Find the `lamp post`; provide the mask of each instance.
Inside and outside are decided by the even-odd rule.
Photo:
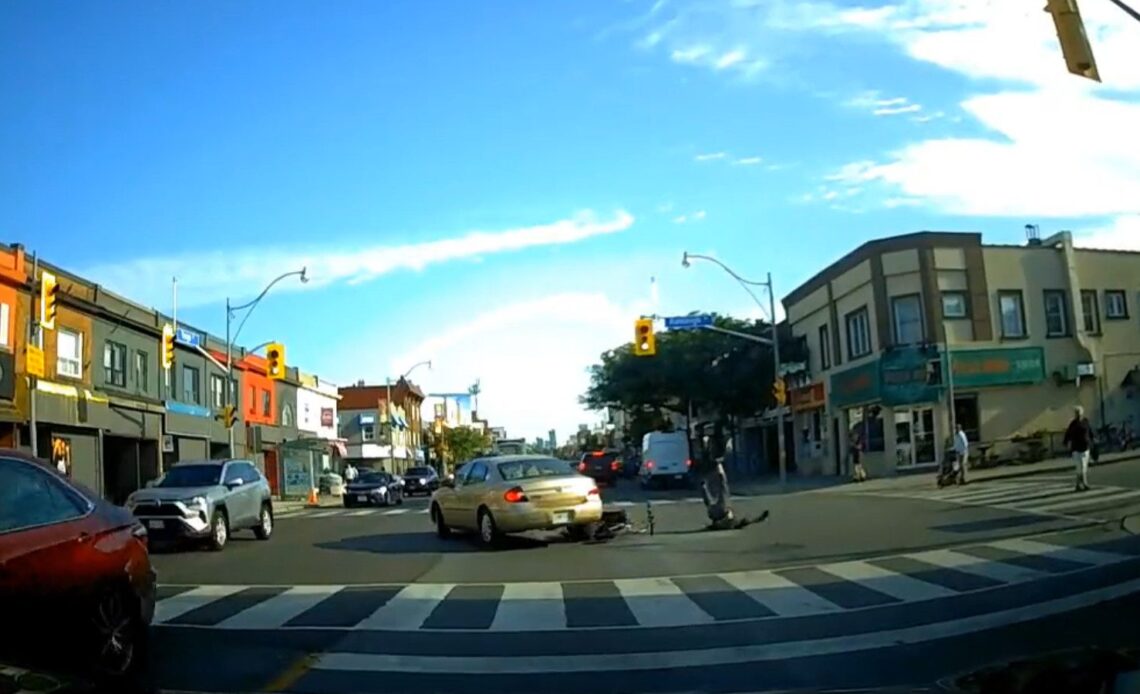
[[[394,429],[392,421],[392,381],[390,377],[386,377],[386,401],[385,406],[388,411],[384,417],[388,424],[389,436],[389,473],[394,467]],[[432,364],[431,360],[425,360],[415,364],[406,371],[397,381],[405,379],[420,366],[426,365],[430,371]]]
[[[307,268],[303,267],[299,270],[283,273],[274,279],[252,300],[244,304],[236,306],[231,305],[229,297],[226,301],[226,355],[225,366],[226,382],[223,402],[226,407],[231,406],[232,374],[232,358],[233,344],[237,339],[246,321],[259,303],[278,282],[293,276],[298,276],[302,283],[308,283]],[[235,454],[235,441],[233,427],[228,427],[228,440],[229,454],[232,458]],[[236,330],[231,334],[231,325],[236,312],[245,310],[246,312]]]
[[[767,311],[772,330],[772,337],[771,341],[774,366],[774,378],[780,378],[780,354],[778,334],[775,319],[775,301],[771,273],[767,273],[767,281],[761,282],[746,279],[719,260],[711,256],[689,253],[683,252],[682,267],[689,268],[692,260],[703,260],[716,264],[738,282],[762,311]],[[787,475],[783,406],[777,403],[777,432],[779,473],[781,483],[785,483]],[[766,308],[750,287],[765,287],[769,294],[769,304]]]

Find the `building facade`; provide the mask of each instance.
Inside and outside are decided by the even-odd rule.
[[[790,393],[799,469],[807,474],[846,474],[852,437],[859,436],[870,473],[881,475],[941,463],[954,423],[961,424],[974,444],[974,454],[996,459],[1024,457],[1033,440],[1044,450],[1056,449],[1074,406],[1082,405],[1095,425],[1140,425],[1140,400],[1136,399],[1140,345],[1140,253],[1074,248],[1068,232],[1041,239],[1034,237],[1024,246],[982,244],[981,234],[925,232],[870,241],[825,269],[783,299],[792,333],[809,341],[811,355],[806,380]]]
[[[377,468],[381,467],[398,474],[424,460],[424,439],[422,410],[425,397],[422,391],[411,382],[402,378],[396,383],[372,386],[359,382],[355,386],[340,387],[340,416],[339,431],[346,450],[346,461],[358,466]]]

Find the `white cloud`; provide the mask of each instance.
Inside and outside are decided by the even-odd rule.
[[[312,281],[306,286],[297,282],[283,283],[281,289],[323,286],[338,282],[359,283],[399,270],[420,270],[436,264],[537,247],[574,243],[591,237],[624,231],[633,225],[634,217],[623,209],[601,218],[591,211],[583,211],[569,218],[545,224],[495,231],[472,231],[459,236],[432,241],[399,245],[380,245],[322,250],[266,251],[258,248],[236,249],[231,251],[146,258],[86,268],[80,274],[103,284],[111,289],[144,302],[161,303],[169,295],[171,278],[178,277],[179,299],[184,306],[212,303],[223,299],[247,296],[283,272],[306,267]]]
[[[707,214],[705,210],[698,210],[692,214],[692,219],[697,221],[704,220]]]
[[[417,371],[416,379],[427,392],[453,391],[480,379],[482,390],[479,400],[480,415],[488,418],[493,425],[505,425],[512,436],[544,436],[549,428],[556,428],[561,438],[579,423],[592,422],[598,417],[583,410],[577,401],[590,382],[585,366],[596,362],[601,353],[631,338],[633,318],[652,311],[652,288],[648,297],[623,305],[600,292],[573,292],[552,295],[493,309],[423,342],[390,361],[388,373],[397,373],[420,360],[433,359],[433,371]],[[384,378],[379,372],[370,376]]]
[[[848,100],[845,105],[851,108],[868,111],[877,116],[885,116],[911,114],[915,114],[922,111],[922,106],[911,102],[905,97],[884,97],[878,92],[873,90],[864,92]]]
[[[682,214],[675,217],[672,220],[674,224],[683,224],[687,223],[688,219],[687,215]]]
[[[703,221],[707,217],[707,212],[704,210],[697,210],[691,213],[683,214],[673,217],[673,223],[678,225]]]
[[[722,160],[728,157],[727,153],[723,151],[717,151],[719,152],[704,153],[698,154],[694,156],[694,160],[698,162],[704,162]]]
[[[758,156],[750,156],[748,157],[743,157],[735,159],[732,163],[739,166],[753,166],[761,164],[764,160]]]
[[[1118,217],[1106,226],[1074,233],[1074,244],[1080,247],[1088,248],[1115,249],[1140,251],[1140,213]]]

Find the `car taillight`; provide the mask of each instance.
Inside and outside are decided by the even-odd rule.
[[[654,467],[654,461],[650,460],[645,461],[645,463],[646,469],[653,469]]]
[[[685,463],[687,468],[691,468],[692,467],[692,463],[691,459],[686,459]]]
[[[620,470],[620,461],[613,461],[611,464],[611,470],[616,471]]]
[[[510,503],[519,503],[528,501],[528,499],[521,487],[514,487],[504,492],[504,500]]]
[[[582,472],[586,471],[587,467],[586,463],[584,462],[580,462],[578,466],[578,471]]]
[[[598,488],[594,487],[594,488],[590,489],[588,493],[588,497],[600,496],[600,492]]]

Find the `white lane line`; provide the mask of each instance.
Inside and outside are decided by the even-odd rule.
[[[405,514],[410,512],[410,509],[393,509],[385,511],[382,515],[388,516],[399,515]]]
[[[482,675],[610,672],[627,671],[673,670],[677,668],[733,665],[756,662],[768,662],[898,647],[971,634],[1069,612],[1127,596],[1140,589],[1140,578],[1125,582],[1035,604],[958,619],[891,630],[808,640],[702,649],[643,652],[528,656],[421,656],[339,652],[327,653],[317,658],[311,669],[326,671],[384,672]]]
[[[951,550],[932,550],[904,555],[909,558],[942,567],[976,575],[1006,584],[1025,582],[1043,578],[1049,574],[1017,565],[988,560]]]
[[[220,629],[274,629],[282,626],[292,619],[340,591],[344,586],[296,586],[227,618],[216,626]]]
[[[451,584],[409,584],[371,615],[356,625],[355,629],[404,630],[418,630],[435,609],[447,596],[455,586]]]
[[[153,622],[159,624],[175,619],[186,613],[225,597],[243,590],[249,586],[206,585],[198,587],[159,601],[156,606]]]
[[[356,517],[370,515],[374,513],[374,511],[369,509],[364,510],[348,512],[347,511],[344,515],[352,517]]]
[[[948,597],[960,594],[943,586],[930,583],[862,561],[845,562],[822,565],[818,568],[839,578],[856,583],[906,602]]]
[[[564,597],[561,584],[552,582],[537,582],[533,583],[506,583],[490,631],[553,631],[566,629],[566,619]]]
[[[688,626],[714,622],[713,617],[704,611],[670,580],[665,578],[652,578],[650,579],[617,579],[613,582],[638,623],[642,627]]]
[[[313,513],[308,517],[315,518],[323,518],[335,515],[339,515],[343,511],[335,510],[330,511],[322,511]]]
[[[721,578],[779,616],[800,616],[843,611],[842,608],[807,589],[771,571],[759,570],[725,574]]]

